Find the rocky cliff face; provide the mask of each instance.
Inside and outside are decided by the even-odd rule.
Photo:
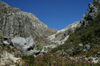
[[[6,4],[7,3],[0,2],[0,30],[2,34],[8,36],[13,37],[18,36],[23,37],[27,38],[25,37],[30,37],[30,36],[34,38],[39,37],[45,37],[43,36],[47,37],[47,36],[52,34],[56,32],[58,30],[48,28],[47,25],[46,25],[39,21],[39,19],[34,15],[33,14],[20,11],[20,9],[12,7]]]
[[[46,38],[56,45],[59,45],[64,44],[65,41],[69,38],[69,34],[74,32],[76,29],[77,28],[78,28],[80,23],[79,22],[78,20],[77,22],[75,22],[72,24],[63,29],[58,31],[54,34],[47,37],[49,38]],[[56,47],[56,46],[55,45],[55,47]],[[54,48],[54,47],[53,46],[53,48]]]
[[[81,29],[86,27],[98,14],[99,12],[99,7],[94,5],[94,3],[99,4],[100,2],[100,0],[94,0],[94,2],[89,4],[89,6],[87,10],[86,14],[83,15],[81,20],[73,23],[73,24],[70,25],[63,29],[58,31],[54,34],[49,36],[48,37],[47,39],[51,41],[51,43],[52,41],[54,45],[52,46],[53,48],[57,46],[58,45],[64,44],[66,42],[64,41],[68,41],[67,40],[70,36],[69,35],[74,32],[77,28],[81,28]],[[50,45],[50,47],[51,47],[51,46]]]
[[[52,50],[51,52],[56,52],[56,53],[65,55],[67,54],[72,55],[76,55],[81,54],[79,55],[83,54],[83,56],[85,51],[87,56],[92,56],[97,55],[97,56],[99,55],[98,52],[100,49],[96,49],[99,48],[100,44],[99,42],[100,38],[100,26],[99,28],[100,21],[100,17],[99,19],[100,15],[100,4],[99,2],[100,0],[94,0],[94,2],[89,4],[89,7],[86,13],[87,14],[84,14],[81,20],[80,19],[78,26],[80,27],[76,30],[74,30],[75,32],[70,34],[68,40],[67,39],[63,45],[60,45],[53,49]],[[92,52],[93,51],[95,52]]]
[[[99,7],[97,7],[93,4],[95,3],[90,3],[88,8],[86,14],[83,15],[81,20],[70,25],[63,29],[58,31],[54,34],[50,36],[48,36],[48,39],[54,42],[58,42],[59,44],[59,40],[61,45],[61,40],[64,40],[65,37],[68,36],[68,35],[76,30],[76,28],[80,28],[78,27],[82,28],[86,27],[97,15],[99,12]],[[100,2],[100,0],[95,0],[93,1],[99,4]],[[63,41],[62,43],[64,43]]]
[[[67,27],[63,29],[58,31],[54,29],[48,28],[47,25],[46,25],[39,21],[39,19],[34,15],[33,14],[20,11],[20,9],[12,7],[6,4],[7,3],[0,2],[0,33],[11,38],[14,38],[14,41],[12,41],[13,39],[11,40],[15,45],[20,44],[22,48],[22,44],[23,46],[24,44],[25,48],[23,48],[25,51],[31,47],[32,46],[33,49],[34,47],[34,45],[37,44],[35,47],[37,46],[40,50],[40,46],[39,48],[40,45],[48,47],[46,46],[55,47],[56,47],[55,44],[57,45],[61,44],[65,44],[64,43],[68,38],[70,33],[73,33],[76,29],[77,28],[79,27],[82,28],[86,27],[89,23],[91,21],[96,17],[99,11],[99,7],[97,7],[92,3],[89,4],[89,7],[86,13],[87,14],[84,14],[81,20],[72,24]],[[21,43],[15,41],[21,41],[17,38],[20,38],[23,42]],[[100,1],[100,0],[94,0],[94,2],[99,3]],[[28,42],[30,47],[26,48]],[[49,45],[47,44],[51,44],[51,46]],[[29,41],[26,40],[28,39]],[[54,45],[52,45],[53,43]],[[31,41],[31,44],[30,43]]]
[[[76,28],[83,28],[87,26],[98,14],[100,12],[100,8],[93,3],[100,4],[100,0],[94,0],[94,2],[89,4],[89,6],[87,10],[86,14],[83,15],[81,20],[70,25],[63,29],[59,31],[55,34],[48,37],[49,39],[53,41],[54,40],[55,41],[59,40],[58,41],[62,39],[64,39],[64,37],[68,36],[68,35],[76,30]],[[64,43],[63,41],[62,43]],[[61,44],[61,43],[60,42],[60,44]]]
[[[19,9],[17,8],[12,7],[5,3],[0,1],[0,34],[2,34],[2,35],[10,38],[13,40],[11,40],[14,45],[17,46],[23,50],[24,50],[26,51],[26,55],[27,53],[27,51],[29,51],[32,53],[28,53],[28,54],[32,54],[34,47],[37,47],[33,45],[36,45],[34,44],[42,45],[49,44],[47,40],[46,39],[48,36],[53,34],[57,32],[57,30],[55,29],[48,28],[47,25],[46,25],[39,20],[36,16],[31,13],[23,12]],[[32,50],[28,50],[29,49],[32,48]],[[7,41],[6,42],[7,44]]]
[[[27,55],[31,55],[39,53],[40,51],[42,52],[47,52],[54,48],[51,52],[56,52],[54,53],[65,55],[69,55],[78,54],[84,52],[89,51],[87,55],[88,56],[92,55],[90,51],[89,50],[93,48],[97,50],[94,50],[98,52],[95,53],[98,53],[97,55],[100,55],[99,49],[98,49],[100,45],[99,46],[100,42],[99,41],[100,35],[99,31],[100,32],[99,24],[100,18],[99,20],[100,13],[99,16],[95,19],[95,18],[98,14],[100,11],[100,0],[94,0],[94,2],[89,4],[89,7],[86,13],[87,14],[84,14],[81,20],[70,25],[63,29],[58,31],[54,29],[48,28],[47,25],[46,25],[39,21],[39,19],[34,15],[33,14],[20,11],[20,9],[12,7],[8,5],[7,4],[0,1],[0,49],[2,53],[0,53],[0,65],[5,65],[5,63],[10,64],[10,62],[16,63],[16,59],[17,60],[21,58],[17,58],[16,55],[24,55],[24,53]],[[92,22],[93,24],[87,27],[86,26],[93,20],[95,21]],[[11,39],[10,42],[6,36],[7,37],[12,38]],[[79,29],[76,32],[76,30],[78,27]],[[10,45],[15,45],[13,46],[8,46]],[[93,29],[91,32],[91,28]],[[98,21],[98,26],[97,24]],[[1,40],[4,39],[3,41]],[[10,59],[11,61],[8,60]],[[2,35],[3,37],[1,37]],[[5,35],[6,37],[4,37]],[[38,49],[39,51],[37,51]],[[23,50],[24,52],[22,52]],[[97,23],[94,23],[95,22]],[[94,54],[95,52],[93,53]]]
[[[80,21],[80,25],[82,25],[79,27],[83,28],[87,26],[97,15],[99,11],[99,7],[94,6],[94,4],[92,3],[90,3],[88,8],[86,14],[85,13]],[[100,0],[94,0],[94,2],[100,3]]]
[[[65,43],[65,40],[66,42],[69,37],[70,37],[69,34],[74,33],[75,30],[79,27],[80,23],[78,20],[77,22],[75,22],[72,24],[63,29],[58,31],[54,34],[51,35],[47,37],[47,41],[48,40],[51,42],[50,45],[47,45],[43,46],[43,50],[42,48],[43,52],[45,49],[44,48],[48,49],[46,50],[49,51],[54,48],[58,46],[59,45],[61,45]]]

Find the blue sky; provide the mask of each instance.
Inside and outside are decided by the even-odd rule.
[[[62,29],[71,24],[75,22],[76,21],[80,21],[82,17],[82,15],[86,13],[88,6],[89,3],[93,2],[93,0],[0,0],[8,4],[13,7],[20,8],[20,10],[27,12],[30,12],[34,14],[38,19],[49,27],[52,28],[58,29],[58,30]]]

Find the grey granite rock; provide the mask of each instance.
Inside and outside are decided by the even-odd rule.
[[[86,44],[85,47],[86,50],[90,50],[91,46],[88,44]]]
[[[57,32],[57,30],[55,29],[48,28],[47,25],[46,25],[39,20],[36,16],[31,13],[24,12],[17,8],[12,7],[5,3],[0,1],[0,33],[1,33],[5,36],[7,36],[11,38],[18,37],[16,38],[20,37],[24,37],[22,38],[18,38],[22,40],[22,44],[20,43],[22,45],[25,41],[28,42],[29,38],[27,38],[31,36],[32,40],[33,38],[35,43],[36,42],[40,44],[49,44],[47,40],[46,41],[46,37],[48,37],[48,36],[53,34]],[[18,41],[19,41],[21,40],[15,39]],[[27,40],[25,39],[26,37],[27,39]],[[30,42],[32,41],[31,39]]]
[[[38,37],[42,37],[50,35],[56,32],[58,30],[49,28],[48,29],[47,25],[46,25],[39,20],[36,16],[31,13],[24,12],[20,11],[20,9],[12,7],[7,4],[0,1],[0,31],[4,34],[2,35],[6,35],[12,37],[18,36],[28,38],[26,37],[32,36],[34,38]]]
[[[29,37],[25,39],[25,38],[20,37],[16,37],[12,39],[11,42],[12,42],[14,46],[18,46],[16,47],[26,52],[24,53],[30,55],[33,54],[34,47],[35,43],[32,37]]]
[[[86,14],[84,14],[80,22],[81,26],[80,27],[82,28],[87,26],[90,21],[91,21],[97,16],[99,9],[94,6],[93,3],[90,3],[87,11]],[[97,0],[95,0],[95,1],[96,1]]]
[[[76,30],[76,28],[78,28],[80,24],[78,20],[77,22],[75,22],[72,24],[63,29],[58,31],[54,34],[48,37],[49,41],[50,39],[51,41],[56,43],[59,44],[61,43],[62,44],[68,39],[68,35]]]

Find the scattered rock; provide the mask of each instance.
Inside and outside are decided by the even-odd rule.
[[[92,47],[88,44],[86,46],[85,44],[85,49],[88,50]]]
[[[8,41],[3,41],[3,44],[10,45]]]
[[[8,64],[12,65],[16,65],[14,64],[17,63],[17,60],[22,58],[18,58],[14,57],[14,55],[10,53],[9,53],[6,51],[4,51],[3,54],[0,54],[0,66],[3,66],[1,65],[6,66]]]
[[[84,45],[80,43],[79,46],[83,46]]]

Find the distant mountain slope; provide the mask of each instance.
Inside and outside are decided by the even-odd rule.
[[[99,12],[99,7],[95,6],[95,5],[99,4],[99,0],[97,1],[97,0],[92,3],[90,3],[88,8],[86,14],[84,14],[81,20],[73,23],[73,24],[70,25],[63,29],[58,31],[54,34],[47,37],[49,38],[46,38],[52,42],[52,45],[50,45],[47,47],[51,46],[50,47],[52,46],[52,48],[57,47],[55,46],[63,44],[66,43],[64,42],[68,40],[67,39],[71,36],[68,36],[72,33],[74,33],[77,28],[81,28],[81,29],[85,27],[96,17]],[[94,5],[94,3],[95,3],[95,4]]]
[[[56,42],[60,41],[66,37],[68,35],[73,32],[74,32],[74,31],[78,26],[79,28],[79,21],[75,22],[72,24],[63,29],[56,32],[55,34],[48,36],[48,39],[52,41],[52,42]]]
[[[89,6],[87,13],[86,13],[84,18],[84,14],[81,21],[80,22],[81,25],[79,29],[78,27],[77,30],[73,33],[72,33],[68,36],[71,36],[69,38],[64,44],[57,47],[51,50],[53,51],[50,52],[54,52],[62,54],[62,53],[66,53],[70,55],[75,55],[80,54],[87,51],[91,50],[96,47],[99,47],[100,43],[100,12],[99,14],[100,8],[100,4],[97,0],[90,4]],[[89,16],[91,13],[93,15]],[[95,12],[94,9],[97,9]],[[89,10],[90,8],[91,10],[92,11]],[[91,6],[92,4],[92,7],[90,7]],[[88,13],[88,16],[87,14]]]
[[[74,59],[73,62],[83,60],[89,61],[89,64],[91,64],[90,61],[100,62],[100,0],[94,0],[94,2],[89,4],[89,7],[86,13],[87,14],[84,14],[81,20],[72,24],[61,30],[52,29],[47,27],[48,26],[39,21],[39,19],[34,15],[33,14],[20,11],[20,9],[12,7],[0,1],[0,66],[13,65],[17,62],[23,63],[23,61],[28,62],[31,64],[30,62],[32,62],[33,65],[34,59],[33,61],[34,57],[32,56],[25,56],[28,55],[33,55],[35,56],[39,54],[39,53],[41,54],[47,52],[55,53],[53,55],[51,54],[47,56],[45,55],[47,54],[43,54],[44,59],[42,60],[43,62],[45,61],[47,65],[48,63],[46,62],[56,62],[49,59],[52,56],[54,59],[56,55],[57,54],[61,54],[65,58],[65,56],[69,57],[70,59]],[[23,60],[20,58],[26,58],[30,60]],[[38,56],[36,62],[38,62],[38,58],[40,59],[40,56]],[[71,62],[67,59],[69,61],[65,63]],[[92,57],[92,59],[88,58],[91,57]],[[62,64],[63,64],[62,61],[60,60]],[[62,57],[60,58],[60,59],[64,58]],[[27,64],[26,62],[25,66]],[[73,63],[69,64],[71,65]],[[94,60],[96,59],[97,61]],[[85,63],[80,63],[83,64]],[[51,66],[51,64],[49,65]],[[59,55],[57,57],[59,56],[60,57]],[[41,57],[42,59],[42,56]],[[73,58],[74,57],[76,58]]]

